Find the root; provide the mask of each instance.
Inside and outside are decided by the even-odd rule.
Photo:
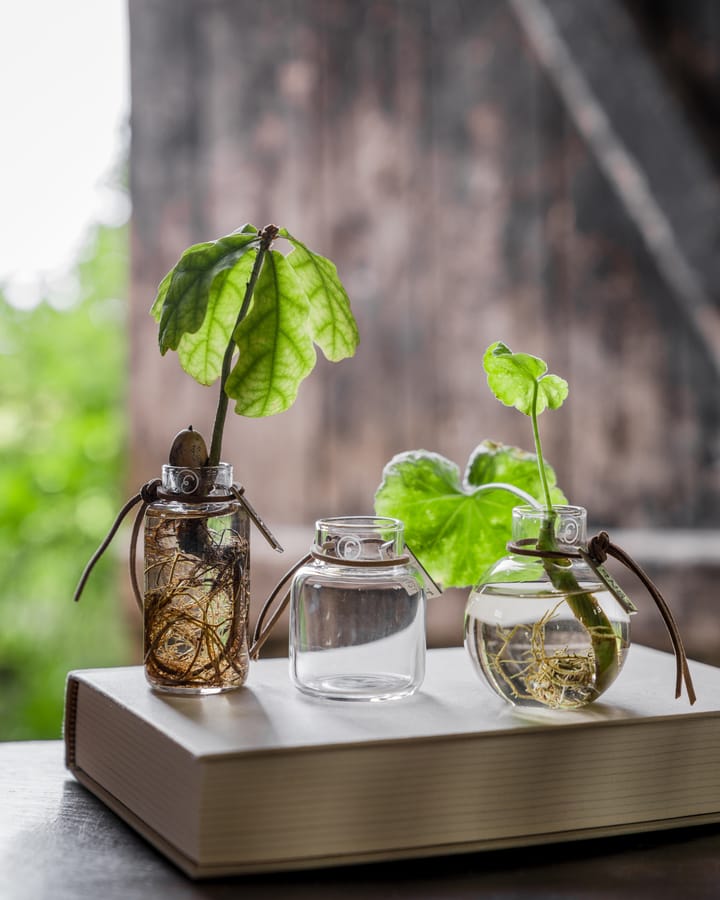
[[[607,628],[594,628],[591,635],[587,629],[591,644],[585,651],[575,651],[566,646],[548,652],[546,648],[546,625],[557,617],[559,608],[565,601],[561,601],[533,625],[519,624],[510,629],[502,629],[499,634],[503,642],[497,652],[488,655],[489,667],[496,679],[505,685],[510,696],[517,701],[533,701],[549,708],[576,708],[584,706],[598,695],[596,684],[596,661],[592,646],[593,638],[615,638],[614,631],[607,635]],[[527,649],[517,656],[513,655],[513,645],[518,643],[527,644]]]
[[[144,603],[145,667],[152,682],[186,687],[227,687],[242,684],[247,674],[248,558],[247,539],[228,528],[218,535],[211,533],[203,519],[162,518],[146,534],[146,587]]]

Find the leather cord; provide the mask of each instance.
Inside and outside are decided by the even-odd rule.
[[[110,544],[125,517],[132,509],[136,505],[142,501],[141,512],[142,516],[152,499],[145,500],[146,497],[157,497],[157,487],[161,484],[160,479],[153,479],[145,484],[140,491],[127,501],[118,514],[108,533],[88,562],[84,569],[74,593],[73,599],[76,603],[80,598],[88,579],[95,566]],[[135,539],[131,546],[131,557],[134,562],[134,549]],[[137,597],[139,593],[136,589],[136,580],[133,574],[133,586]],[[135,528],[132,534],[136,537]]]

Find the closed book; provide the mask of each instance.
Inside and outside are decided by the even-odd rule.
[[[287,660],[271,659],[252,664],[247,685],[238,691],[203,697],[186,697],[152,692],[140,667],[75,671],[68,676],[65,723],[66,763],[76,778],[192,877],[200,877],[386,860],[500,848],[720,821],[720,670],[697,663],[690,664],[699,701],[692,708],[685,698],[674,700],[675,661],[669,654],[633,645],[623,672],[601,699],[580,711],[526,711],[508,706],[481,683],[462,647],[429,651],[425,683],[417,694],[401,700],[378,702],[325,701],[300,694],[290,683]]]

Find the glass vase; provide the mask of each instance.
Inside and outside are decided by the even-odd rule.
[[[290,667],[293,683],[304,693],[329,699],[350,700],[383,700],[411,695],[422,684],[425,668],[425,587],[420,572],[405,550],[402,523],[396,519],[360,516],[322,519],[317,522],[311,561],[296,572],[291,589],[290,626]]]
[[[157,690],[188,694],[216,693],[240,687],[246,680],[249,661],[247,634],[249,595],[249,520],[245,508],[232,493],[233,474],[231,465],[222,462],[218,467],[186,468],[164,465],[158,501],[149,505],[146,513],[144,539],[145,565],[143,614],[144,624],[144,664],[147,681]]]
[[[577,552],[586,543],[586,511],[581,507],[557,506],[550,517],[546,510],[519,506],[513,511],[512,538],[509,554],[494,564],[470,593],[465,613],[465,644],[478,674],[505,700],[520,707],[567,709],[582,707],[598,698],[613,682],[623,666],[630,641],[628,612]],[[552,551],[543,556],[526,555],[542,549]]]

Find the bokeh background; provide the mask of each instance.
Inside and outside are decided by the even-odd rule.
[[[287,548],[278,558],[257,538],[253,547],[254,611],[280,574],[308,547],[317,516],[370,513],[384,464],[398,452],[423,447],[464,465],[473,448],[486,437],[531,448],[529,424],[491,398],[481,369],[482,351],[493,339],[541,356],[570,383],[570,400],[541,420],[545,450],[567,495],[647,567],[673,605],[691,656],[720,664],[720,622],[715,610],[720,559],[720,147],[720,7],[712,0],[281,0],[134,0],[89,5],[77,1],[63,5],[84,54],[65,45],[60,62],[37,55],[12,77],[45,72],[36,96],[26,90],[25,111],[41,129],[30,142],[21,124],[8,123],[5,175],[33,210],[22,230],[31,262],[18,266],[21,250],[4,241],[0,419],[0,513],[4,547],[0,575],[0,738],[59,735],[64,673],[71,668],[139,661],[139,618],[128,596],[124,537],[97,570],[79,607],[71,603],[74,581],[125,497],[159,471],[174,433],[189,423],[209,435],[216,402],[215,388],[200,388],[156,348],[156,326],[147,313],[158,283],[187,245],[229,232],[245,222],[281,224],[337,263],[360,327],[361,345],[353,360],[318,366],[290,411],[268,420],[229,419],[224,453],[251,500]],[[94,183],[102,214],[88,204],[82,239],[54,269],[38,265],[79,204],[54,198],[35,180],[41,170],[52,184],[67,184],[76,164],[59,162],[58,146],[87,150],[100,132],[113,135]],[[461,643],[464,594],[454,590],[432,602],[428,620],[431,645]],[[634,639],[667,649],[663,626],[649,599],[623,578],[642,610],[634,622]],[[50,108],[64,110],[56,119],[41,109],[53,79],[79,67],[81,76]],[[37,143],[33,174],[7,176]],[[270,653],[287,652],[281,628]],[[28,22],[15,43],[31,40]],[[35,0],[35,16],[53,5]]]

